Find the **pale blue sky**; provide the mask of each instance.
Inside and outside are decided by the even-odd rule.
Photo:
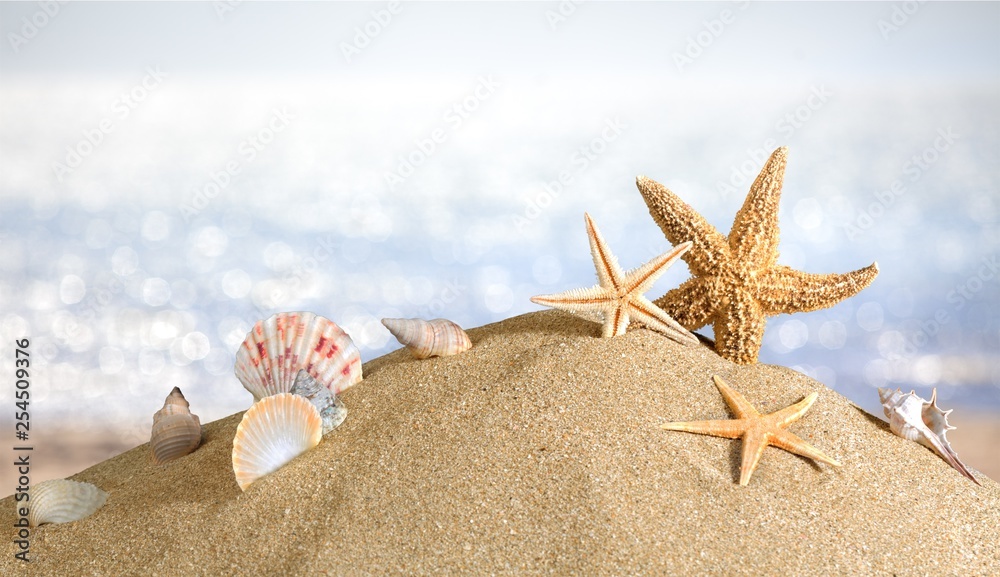
[[[349,63],[342,55],[341,42],[353,40],[356,27],[364,27],[374,10],[384,10],[388,3],[244,3],[220,17],[215,3],[69,3],[15,53],[9,40],[39,8],[36,3],[4,3],[0,7],[0,27],[6,40],[0,49],[0,72],[7,82],[25,74],[80,77],[131,75],[153,61],[184,76],[225,77],[301,76],[334,78],[344,75],[505,73],[545,74],[639,73],[741,84],[773,81],[793,83],[816,77],[870,84],[909,81],[998,81],[1000,77],[1000,3],[925,3],[886,39],[878,21],[890,23],[898,3],[584,3],[553,29],[548,20],[560,3],[406,3],[366,48]],[[679,74],[672,55],[684,50],[689,40],[724,18],[729,20],[697,59],[697,64]]]

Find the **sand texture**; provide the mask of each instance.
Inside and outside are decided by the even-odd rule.
[[[203,446],[177,461],[156,467],[144,445],[72,476],[111,492],[106,505],[91,517],[71,524],[42,526],[33,530],[31,572],[14,560],[11,539],[5,539],[0,575],[276,575],[426,573],[481,575],[506,573],[732,575],[1000,575],[1000,485],[981,475],[979,488],[925,448],[892,435],[887,426],[821,384],[788,369],[764,365],[740,366],[722,359],[708,346],[686,347],[642,328],[612,339],[598,339],[599,325],[553,310],[521,316],[469,331],[475,347],[457,356],[417,361],[402,349],[364,365],[365,380],[342,395],[350,415],[319,446],[241,493],[231,469],[231,442],[242,413],[205,425]],[[763,412],[773,412],[818,391],[818,401],[788,429],[844,464],[838,469],[769,447],[747,487],[737,485],[741,442],[658,429],[666,421],[732,418],[711,377],[719,375]],[[10,497],[0,504],[0,522],[11,536],[15,505]]]

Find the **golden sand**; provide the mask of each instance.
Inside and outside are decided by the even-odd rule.
[[[651,331],[637,330],[612,339],[595,339],[599,326],[555,310],[525,315],[469,331],[475,347],[457,356],[417,361],[404,349],[365,364],[365,380],[342,394],[350,416],[316,448],[241,493],[231,470],[231,443],[242,413],[206,425],[203,445],[193,453],[163,466],[153,465],[146,444],[73,476],[111,492],[105,507],[78,523],[38,527],[32,534],[30,574],[13,559],[14,547],[7,538],[0,564],[2,575],[266,575],[438,573],[679,574],[1000,575],[1000,485],[984,477],[978,488],[928,450],[890,434],[886,425],[819,383],[786,368],[762,365],[740,366],[722,359],[707,346],[685,347]],[[710,376],[719,375],[765,413],[789,405],[815,390],[819,400],[788,429],[844,464],[838,469],[768,447],[748,487],[737,485],[741,442],[660,430],[664,422],[731,417]],[[14,521],[11,497],[0,503],[0,523],[10,529]]]

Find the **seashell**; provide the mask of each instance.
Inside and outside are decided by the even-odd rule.
[[[346,420],[347,412],[346,406],[340,401],[338,396],[332,393],[304,370],[300,370],[291,389],[290,393],[306,397],[319,412],[322,422],[322,432],[324,436]]]
[[[878,388],[879,396],[882,403],[884,412],[889,421],[892,432],[905,439],[917,442],[931,449],[954,468],[978,485],[979,481],[968,471],[946,439],[946,432],[955,428],[947,423],[947,416],[952,410],[943,411],[936,406],[936,389],[933,389],[931,400],[927,401],[919,397],[913,391],[904,395],[899,388],[895,391],[888,388]]]
[[[154,463],[162,464],[183,456],[195,450],[201,442],[201,425],[198,417],[190,412],[189,405],[179,388],[175,387],[166,398],[163,408],[154,413],[150,444]]]
[[[233,445],[232,459],[234,472],[240,488],[244,490],[259,478],[280,468],[300,454],[316,446],[322,438],[322,423],[318,410],[304,397],[287,393],[280,393],[261,399],[247,410],[237,430]]]
[[[108,497],[108,493],[89,483],[60,479],[53,479],[35,484],[29,491],[29,525],[33,527],[48,523],[58,524],[72,522],[89,516],[102,506]]]
[[[387,319],[381,319],[382,324],[396,337],[398,341],[409,349],[415,358],[422,359],[434,356],[448,356],[457,354],[469,349],[472,345],[471,341],[463,329],[454,322],[444,319],[436,319],[429,321],[418,319]]]
[[[274,394],[290,391],[299,370],[305,370],[335,395],[363,379],[359,350],[348,335],[332,321],[309,312],[279,313],[256,323],[242,344],[237,354],[235,372],[245,388],[253,394],[255,401]]]

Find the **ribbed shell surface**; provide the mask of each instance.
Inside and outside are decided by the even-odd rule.
[[[409,349],[415,358],[422,359],[434,356],[451,356],[468,350],[472,345],[471,341],[463,329],[455,323],[446,319],[435,319],[428,321],[421,319],[401,319],[385,318],[380,322],[396,337],[398,341]]]
[[[151,434],[150,447],[155,464],[162,464],[178,458],[192,452],[201,444],[201,426],[199,418],[190,411],[188,403],[179,388],[175,387],[166,398],[163,407],[154,414]]]
[[[245,491],[254,481],[280,468],[300,454],[316,446],[322,438],[322,422],[318,411],[305,397],[288,393],[281,393],[260,399],[245,414],[237,430],[233,445],[232,459],[235,477],[241,489]]]
[[[278,314],[256,323],[247,336],[237,353],[235,371],[237,377],[256,400],[279,393],[290,391],[299,370],[305,370],[335,395],[362,380],[362,366],[359,350],[350,337],[338,325],[327,319],[310,312],[291,312]]]
[[[29,524],[33,527],[48,523],[65,523],[75,521],[89,516],[102,506],[108,497],[108,493],[91,484],[63,479],[53,479],[33,485],[29,492]]]

